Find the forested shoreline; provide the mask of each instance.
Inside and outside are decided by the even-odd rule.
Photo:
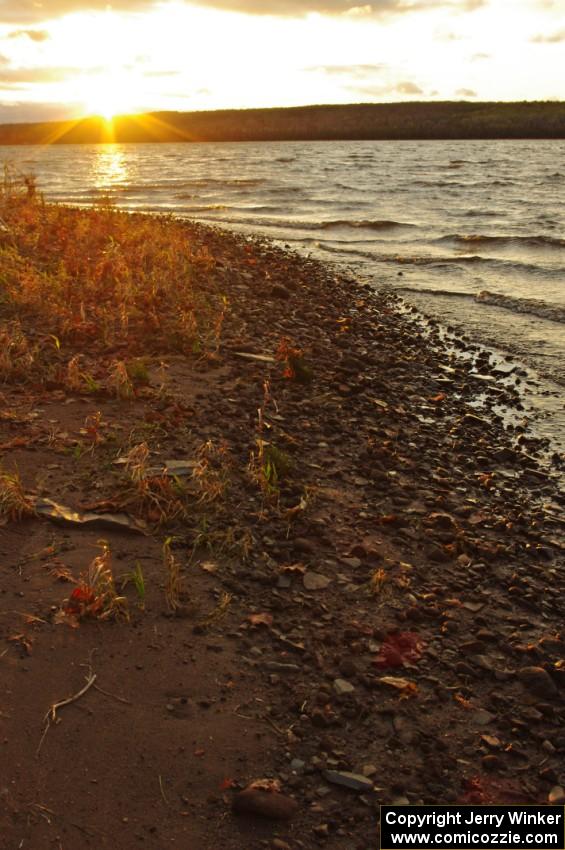
[[[8,124],[0,124],[0,145],[65,143],[134,142],[247,141],[463,139],[530,138],[565,138],[565,102],[426,102],[308,106],[303,107],[193,112],[155,112],[142,115],[118,116],[110,122],[100,117],[90,117],[74,121]]]

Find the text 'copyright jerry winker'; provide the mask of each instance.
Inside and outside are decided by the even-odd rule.
[[[380,850],[406,850],[417,847],[439,850],[446,848],[458,850],[491,850],[502,847],[507,850],[521,848],[535,848],[539,850],[565,850],[565,808],[561,806],[549,806],[512,805],[508,806],[382,806],[380,825]]]

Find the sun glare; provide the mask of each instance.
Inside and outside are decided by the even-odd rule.
[[[87,81],[82,90],[82,97],[85,113],[89,115],[98,115],[110,122],[118,114],[131,113],[134,109],[132,90],[132,82],[119,75],[110,72],[106,74],[98,75]]]

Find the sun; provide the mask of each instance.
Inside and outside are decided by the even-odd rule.
[[[134,112],[133,102],[132,83],[123,75],[109,72],[98,74],[87,81],[82,91],[82,97],[85,114],[96,115],[103,117],[106,121],[111,121],[116,115]]]

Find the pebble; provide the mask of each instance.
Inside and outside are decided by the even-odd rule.
[[[554,786],[549,793],[548,798],[548,802],[552,804],[557,804],[561,805],[565,804],[565,790],[560,786]]]
[[[303,584],[306,590],[318,590],[325,589],[331,582],[330,578],[314,572],[306,572],[303,577]]]
[[[372,781],[365,776],[360,774],[330,770],[324,770],[323,775],[327,782],[348,788],[351,790],[364,792],[371,791],[373,787]]]
[[[362,772],[363,776],[367,777],[371,777],[377,773],[377,767],[371,764],[367,764],[362,767]]]
[[[338,678],[334,680],[333,685],[336,694],[341,695],[352,693],[355,691],[355,686],[346,680]]]

